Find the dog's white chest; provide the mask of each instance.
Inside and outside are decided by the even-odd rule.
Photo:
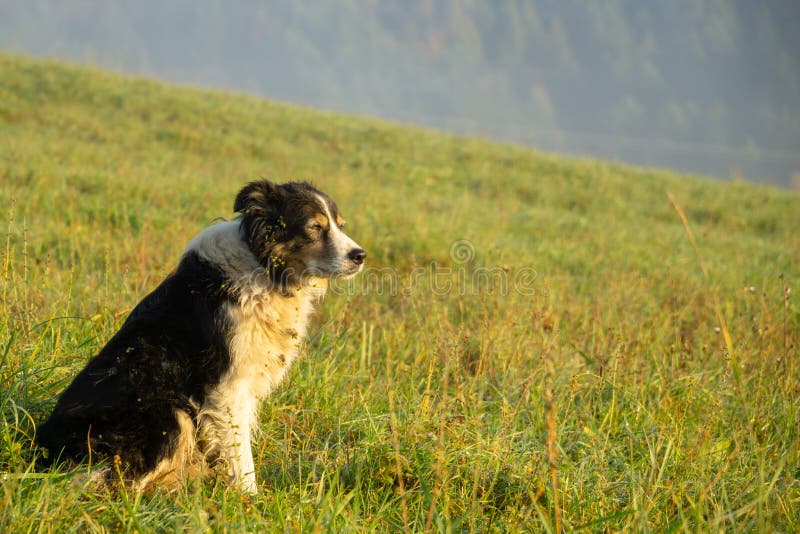
[[[231,305],[227,311],[231,326],[230,349],[231,361],[230,378],[240,386],[248,388],[254,397],[261,398],[267,395],[279,384],[298,355],[305,335],[313,303],[313,296],[305,292],[301,292],[291,297],[278,296],[274,294],[257,293],[243,293],[238,303]]]

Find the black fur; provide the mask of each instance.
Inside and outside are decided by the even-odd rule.
[[[128,475],[135,478],[153,469],[161,459],[172,453],[169,448],[179,430],[174,410],[183,410],[193,417],[197,406],[201,405],[207,387],[217,382],[229,363],[226,335],[229,329],[219,311],[222,303],[235,297],[226,288],[226,279],[219,270],[191,252],[184,256],[176,271],[167,278],[134,309],[119,331],[76,377],[60,397],[50,418],[37,431],[37,442],[49,451],[49,462],[57,459],[79,461],[89,458],[89,446],[93,458],[102,459],[119,455]]]

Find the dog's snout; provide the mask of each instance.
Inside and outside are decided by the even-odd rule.
[[[348,254],[348,259],[354,262],[355,264],[360,265],[363,263],[366,257],[366,250],[359,248],[351,250]]]

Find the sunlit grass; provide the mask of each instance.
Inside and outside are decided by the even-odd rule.
[[[182,88],[18,57],[0,56],[0,192],[2,251],[0,286],[0,422],[1,531],[188,530],[555,530],[556,516],[566,530],[799,530],[800,526],[800,408],[797,289],[800,271],[800,198],[787,192],[584,160],[567,159],[518,148],[267,102],[256,98]],[[259,177],[312,180],[338,201],[353,236],[369,251],[368,266],[394,273],[398,290],[365,283],[328,298],[311,333],[307,354],[264,408],[260,435],[254,444],[261,495],[247,500],[218,480],[192,484],[177,495],[91,494],[67,471],[35,472],[31,436],[68,380],[110,337],[132,307],[170,271],[192,235],[219,217],[230,217],[233,197],[244,181]],[[510,278],[527,271],[526,294],[481,286],[460,291],[459,281],[487,270]],[[681,208],[697,242],[693,246],[667,192]],[[434,275],[447,269],[452,288],[439,292]],[[473,249],[467,257],[452,255],[460,239]],[[552,411],[549,452],[546,401],[552,394]]]

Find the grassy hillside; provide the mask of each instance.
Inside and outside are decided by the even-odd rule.
[[[374,121],[282,105],[246,96],[175,87],[83,68],[0,55],[0,224],[3,239],[0,284],[0,531],[103,530],[431,530],[555,530],[557,522],[569,530],[800,530],[800,334],[800,312],[795,293],[800,279],[800,198],[783,191],[556,156]],[[218,217],[230,217],[233,197],[244,181],[259,177],[312,180],[339,202],[354,238],[368,250],[371,271],[327,298],[309,339],[307,353],[278,392],[262,407],[262,431],[254,446],[261,496],[247,500],[218,480],[193,485],[177,495],[98,495],[84,490],[65,470],[35,473],[31,435],[69,379],[118,327],[132,307],[173,268],[190,237]],[[687,217],[695,247],[668,192]]]

